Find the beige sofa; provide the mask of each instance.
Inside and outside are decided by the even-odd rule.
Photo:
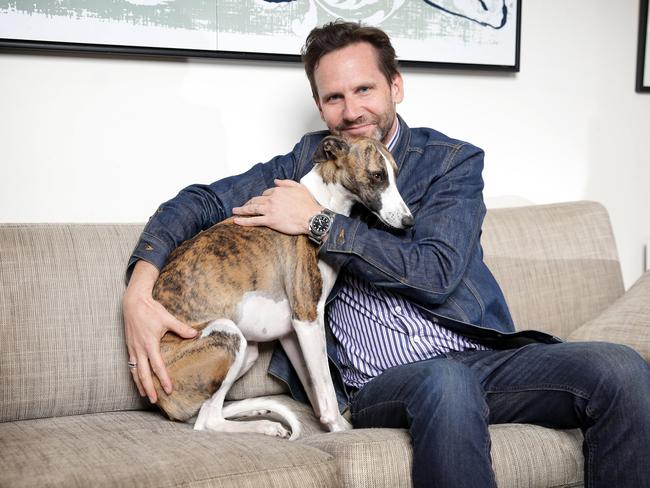
[[[404,430],[364,429],[332,434],[322,432],[307,406],[291,401],[281,383],[265,375],[269,347],[253,370],[234,386],[230,399],[272,394],[296,408],[303,421],[303,436],[294,443],[259,435],[195,432],[190,425],[169,421],[139,398],[128,371],[121,312],[125,264],[143,226],[139,225],[0,224],[0,487],[201,486],[238,487],[410,487],[411,446]],[[650,272],[625,294],[608,215],[602,206],[587,201],[575,203],[493,210],[488,213],[482,238],[486,260],[502,286],[519,328],[539,328],[570,340],[607,340],[629,344],[650,359]],[[507,424],[491,426],[493,463],[500,487],[544,487],[581,486],[583,464],[580,431],[556,431],[536,426]]]

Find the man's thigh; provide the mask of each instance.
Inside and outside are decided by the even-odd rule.
[[[638,366],[634,352],[624,346],[593,342],[588,343],[533,344],[518,349],[499,351],[474,351],[451,354],[451,359],[461,362],[475,373],[483,388],[490,411],[489,423],[531,423],[558,428],[572,428],[584,426],[587,412],[587,405],[596,391],[602,391],[604,380],[619,386],[631,376],[630,365]]]
[[[441,357],[395,367],[385,371],[365,385],[356,395],[352,402],[352,414],[353,424],[357,427],[378,427],[409,428],[416,417],[436,417],[440,419],[447,418],[453,423],[453,418],[466,419],[470,417],[487,418],[488,409],[484,399],[484,392],[475,374],[471,369],[460,362]]]

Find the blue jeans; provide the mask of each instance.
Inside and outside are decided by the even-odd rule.
[[[585,457],[584,474],[586,487],[626,488],[650,487],[650,365],[633,350],[625,346],[595,342],[587,343],[535,344],[512,350],[492,351],[466,351],[389,369],[359,389],[352,402],[352,419],[355,427],[377,427],[408,428],[413,442],[413,487],[487,488],[497,486],[491,464],[489,424],[508,423],[528,423],[563,429],[580,428],[584,435],[583,453]]]

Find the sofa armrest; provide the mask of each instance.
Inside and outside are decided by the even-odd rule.
[[[638,280],[625,294],[606,309],[597,317],[587,322],[570,334],[568,338],[569,341],[604,341],[628,345],[641,354],[650,363],[650,270],[644,274]]]

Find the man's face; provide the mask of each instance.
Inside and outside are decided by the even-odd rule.
[[[403,97],[403,85],[401,76],[397,74],[390,84],[378,67],[375,50],[373,46],[365,42],[361,42],[330,52],[321,58],[314,72],[314,76],[318,94],[316,102],[322,119],[332,133],[343,137],[350,136],[368,136],[387,143],[396,128],[396,104],[401,102]]]

